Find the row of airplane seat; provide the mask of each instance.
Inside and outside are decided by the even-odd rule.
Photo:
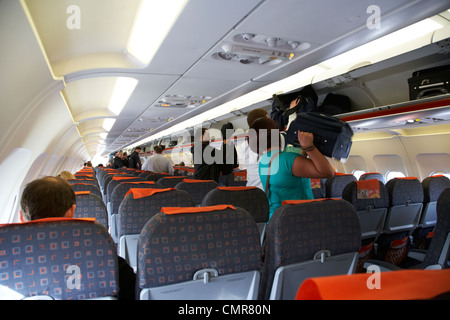
[[[268,203],[264,192],[257,188],[239,187],[222,187],[212,183],[206,195],[195,201],[189,191],[177,188],[183,184],[195,189],[207,182],[191,180],[177,183],[176,188],[161,186],[153,181],[129,181],[125,179],[114,188],[113,192],[125,185],[129,189],[122,200],[117,213],[113,213],[107,223],[96,214],[96,222],[78,220],[72,235],[81,237],[58,243],[59,228],[65,229],[61,234],[68,233],[72,221],[43,221],[0,228],[1,237],[0,246],[0,290],[5,294],[16,293],[18,297],[39,296],[50,296],[56,299],[116,298],[119,291],[117,266],[107,270],[95,266],[115,263],[114,254],[123,257],[136,270],[139,299],[294,299],[303,280],[332,275],[355,274],[361,264],[361,249],[364,242],[364,227],[357,204],[348,199],[320,199],[304,201],[286,201],[268,223]],[[450,218],[449,207],[450,189],[440,192],[437,207],[438,217],[429,251],[422,257],[420,268],[438,265],[442,268],[448,267]],[[90,192],[77,192],[77,210],[80,216],[88,216],[86,207],[93,205],[106,216],[104,200]],[[31,229],[37,228],[34,240],[43,240],[39,248],[14,233],[24,234]],[[81,272],[81,281],[67,272],[70,261],[55,262],[67,256]],[[100,170],[96,170],[93,181],[97,180],[99,190],[107,175]],[[385,262],[366,260],[364,266],[379,265],[386,271],[390,268]],[[388,195],[386,186],[377,180],[380,195]],[[363,200],[372,204],[382,200],[368,197]],[[93,232],[106,238],[90,240]],[[47,222],[51,228],[47,234],[45,230]],[[109,259],[102,261],[107,251]],[[372,180],[366,187],[375,185]],[[105,277],[106,271],[113,277]],[[135,186],[148,184],[141,188]]]
[[[374,181],[363,180],[374,177],[380,180],[377,193],[378,197],[373,199],[373,194],[366,194],[365,199],[361,199],[357,185],[365,182],[357,182],[353,175],[338,174],[325,183],[342,193],[346,185],[350,186],[342,196],[356,207],[360,218],[362,231],[362,248],[361,255],[365,254],[369,259],[373,252],[378,259],[386,259],[390,262],[398,264],[405,258],[407,249],[407,242],[411,238],[416,243],[423,243],[434,226],[436,221],[436,212],[435,207],[437,197],[444,187],[450,185],[449,180],[442,176],[429,177],[423,181],[423,211],[422,208],[422,187],[416,178],[394,179],[387,185],[389,193],[382,181],[382,175],[378,173],[370,173],[362,176],[361,180],[374,184]],[[120,196],[114,195],[112,202],[108,202],[108,208],[109,220],[119,217],[113,215],[118,213],[118,209],[124,195],[129,189],[121,179],[133,179],[119,175],[112,178],[119,181],[110,180],[110,186],[121,182]],[[165,186],[172,187],[181,181],[183,177],[167,176],[163,179],[159,178],[160,182],[167,181]],[[215,188],[216,184],[211,181],[209,186],[196,197],[195,205],[201,205],[200,201],[209,189]],[[198,190],[202,185],[205,189],[205,183],[195,184],[184,182],[185,188],[190,188],[189,193],[194,196],[193,190]],[[137,181],[133,187],[145,188],[147,187],[158,188],[162,187],[158,184],[151,186],[146,186]],[[263,238],[265,226],[264,221],[256,217]],[[113,237],[117,240],[120,236],[117,231],[118,220],[113,225]],[[241,207],[247,202],[244,195],[242,200],[236,204]],[[394,189],[400,190],[401,196],[392,196]],[[373,192],[365,187],[365,193]],[[426,202],[430,197],[430,191],[432,201]],[[254,210],[249,211],[255,216]],[[410,198],[415,194],[415,199]],[[389,202],[389,197],[394,201]]]
[[[390,206],[385,203],[390,200],[388,200],[388,195],[387,190],[384,185],[381,174],[372,173],[362,177],[362,180],[367,179],[374,177],[380,180],[377,184],[379,184],[381,191],[379,191],[382,195],[381,199],[373,198],[367,202],[367,196],[365,200],[366,202],[359,200],[359,204],[351,200],[352,194],[356,194],[357,190],[353,191],[350,187],[350,191],[346,191],[349,195],[350,199],[345,199],[354,205],[357,210],[360,205],[358,213],[361,223],[367,223],[366,220],[368,219],[361,218],[361,214],[362,215],[369,212],[366,210],[370,210],[369,217],[369,221],[372,220],[369,224],[374,224],[373,219],[374,220],[380,219],[375,212],[377,210],[382,212],[378,214],[382,219],[386,219],[387,213],[387,208]],[[253,202],[248,200],[251,198],[243,191],[247,188],[234,188],[233,191],[237,190],[241,191],[234,194],[234,201],[228,201],[227,203],[233,202],[236,206],[241,207],[245,207],[254,215],[255,211],[253,208],[249,208],[249,204]],[[225,203],[225,199],[230,198],[224,194],[232,192],[232,188],[225,190],[227,188],[223,188],[220,192],[216,191],[211,193],[215,196],[210,196],[208,200],[202,201],[201,205],[205,206],[210,204]],[[431,189],[435,196],[432,196],[433,200],[436,200],[436,193],[438,196],[440,192],[435,191],[437,190],[441,191],[446,185],[446,181],[442,182],[443,180],[448,179],[444,177],[431,177],[425,180],[429,181],[432,178],[439,178],[432,180],[434,185]],[[382,223],[379,222],[375,224],[378,230],[376,234],[372,233],[376,231],[369,231],[365,232],[361,231],[361,238],[363,241],[360,243],[364,243],[364,238],[365,239],[372,237],[374,241],[383,231],[384,222]],[[267,218],[261,217],[258,218],[254,217],[256,219],[260,219],[258,221],[261,240],[263,239],[264,231],[267,224]],[[336,177],[348,179],[350,178],[347,176],[351,176],[349,182],[356,182],[352,184],[348,183],[340,183],[345,186],[350,184],[354,189],[357,184],[353,175],[338,175]],[[395,181],[400,181],[400,185],[396,187],[403,190],[403,191],[408,190],[401,184],[403,180],[404,181],[416,180],[414,185],[417,187],[417,179],[400,179]],[[364,260],[360,259],[358,266],[361,266],[362,261]],[[236,199],[236,195],[240,195],[240,200]],[[255,203],[264,203],[261,199]],[[366,225],[360,227],[366,229],[369,227]],[[137,241],[137,234],[135,234],[135,244]],[[403,192],[408,195],[412,192]],[[259,210],[260,213],[268,210]],[[370,182],[373,187],[374,181]],[[396,230],[393,226],[392,230]],[[127,255],[128,259],[131,255]],[[198,185],[194,187],[198,188]],[[176,179],[174,176],[174,181]],[[363,210],[367,212],[362,212]],[[135,255],[133,253],[131,256]],[[366,259],[370,257],[369,255]]]
[[[137,278],[141,299],[293,299],[304,280],[339,274],[353,275],[360,245],[359,222],[355,208],[342,198],[306,201],[288,202],[278,209],[269,223],[263,259],[258,229],[254,220],[246,210],[229,205],[202,207],[172,207],[164,208],[146,223],[139,236],[137,252],[138,256]],[[16,265],[12,272],[2,272],[2,285],[25,297],[29,294],[46,295],[63,299],[76,299],[110,297],[118,292],[117,268],[114,257],[115,247],[106,229],[91,221],[62,219],[62,221],[39,221],[32,223],[10,225],[0,229],[3,241],[1,250],[14,250],[15,254],[3,254],[0,265]],[[438,203],[440,232],[449,232],[449,223],[440,217],[443,212],[448,217],[450,189],[446,189]],[[71,261],[80,268],[80,273],[86,275],[78,281],[62,275]],[[31,274],[34,281],[24,282]],[[59,237],[64,237],[64,243],[58,244]],[[5,243],[13,243],[12,248],[5,247]],[[112,269],[98,267],[107,265]],[[30,263],[20,263],[22,259]]]
[[[339,185],[340,190],[347,185],[350,186],[343,196],[356,207],[360,218],[362,231],[362,247],[361,256],[365,253],[368,259],[375,252],[377,258],[386,259],[390,262],[398,264],[405,258],[407,249],[407,240],[411,238],[416,242],[423,241],[435,225],[436,219],[435,205],[437,197],[444,187],[450,184],[446,177],[429,177],[423,181],[425,198],[429,199],[431,190],[432,202],[425,202],[423,211],[421,198],[422,191],[417,179],[411,178],[392,180],[388,185],[396,186],[387,191],[381,178],[378,193],[379,197],[375,198],[371,195],[365,195],[365,199],[361,199],[357,186],[359,182],[351,175],[338,174],[327,182],[327,184],[331,181],[330,185]],[[108,210],[110,221],[112,215],[118,213],[118,207],[129,187],[122,185],[122,190],[118,200],[114,200],[112,204],[113,210]],[[199,201],[208,191],[216,186],[212,184],[202,191],[195,204],[199,206]],[[258,224],[263,238],[265,226],[264,219],[256,217]],[[167,177],[163,180],[171,182],[173,186],[184,177]],[[239,203],[236,198],[233,203],[242,206],[248,202],[245,195]],[[373,177],[382,178],[382,174],[374,173],[364,175],[366,179]],[[401,196],[391,196],[393,189],[401,190]],[[198,189],[202,184],[193,185],[189,183],[183,183],[193,189]],[[116,240],[121,236],[117,234],[118,226],[113,233]],[[211,204],[223,203],[224,200],[215,201],[208,200]],[[134,187],[146,188],[140,183],[136,183]],[[129,179],[129,177],[119,177],[113,179]],[[389,203],[388,195],[394,200]],[[411,200],[411,195],[415,195],[416,199]],[[113,226],[117,226],[119,221],[115,221]],[[254,216],[255,210],[249,210]],[[160,188],[159,184],[151,187]],[[414,238],[410,236],[414,230]],[[365,192],[371,190],[366,187]],[[360,177],[365,181],[364,176]],[[349,181],[354,183],[345,183]],[[193,195],[192,190],[189,191]]]

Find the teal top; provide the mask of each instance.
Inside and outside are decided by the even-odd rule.
[[[297,153],[287,151],[281,152],[278,150],[272,150],[262,156],[259,165],[259,174],[264,190],[266,190],[267,174],[268,174],[270,159],[275,154],[279,154],[274,157],[271,167],[268,196],[270,208],[270,218],[277,208],[279,208],[284,200],[305,200],[314,199],[311,187],[311,183],[309,178],[297,177],[292,174],[292,167],[296,157],[301,156]]]

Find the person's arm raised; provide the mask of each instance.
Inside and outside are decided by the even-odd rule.
[[[334,172],[333,168],[329,162],[326,158],[313,144],[314,138],[313,134],[305,132],[299,131],[298,133],[298,137],[302,150],[308,154],[309,158],[301,156],[296,157],[292,169],[292,174],[295,176],[310,178],[328,178],[333,176]]]

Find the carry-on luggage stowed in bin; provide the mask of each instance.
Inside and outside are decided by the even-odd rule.
[[[270,116],[277,124],[282,131],[288,123],[289,115],[293,113],[314,112],[318,111],[317,103],[318,97],[311,85],[309,85],[297,91],[279,95],[275,94],[274,93],[273,98],[272,108]],[[296,106],[291,109],[290,105],[293,100],[297,101],[296,102]]]
[[[335,117],[317,113],[298,113],[295,121],[292,121],[286,133],[286,143],[299,147],[298,136],[298,130],[312,133],[314,136],[314,144],[321,153],[328,157],[334,158],[339,160],[343,159],[347,159],[351,149],[353,132],[350,126],[345,122]]]
[[[446,94],[450,92],[450,65],[446,65],[442,66],[428,69],[420,70],[413,73],[411,78],[408,79],[410,100],[412,100],[434,96],[439,95]]]

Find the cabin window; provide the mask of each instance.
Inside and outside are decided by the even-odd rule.
[[[393,171],[388,171],[386,174],[386,182],[392,179],[396,178],[400,178],[405,177],[405,176],[406,175],[399,171],[391,170]]]
[[[367,172],[363,171],[364,170],[353,170],[352,173],[356,178],[358,180],[359,180],[361,175]]]

